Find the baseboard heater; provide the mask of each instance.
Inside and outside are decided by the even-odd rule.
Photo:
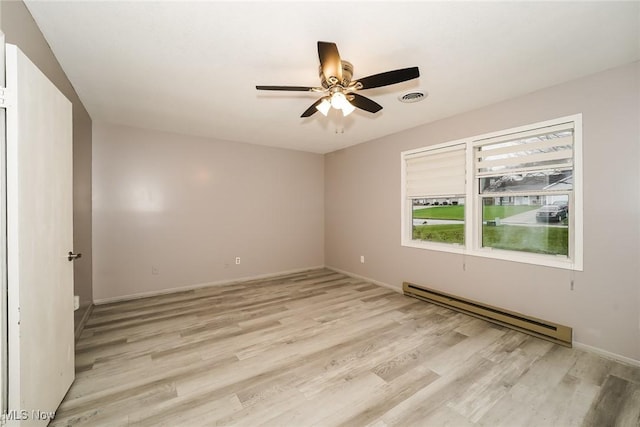
[[[492,306],[427,288],[404,282],[403,289],[405,295],[417,298],[479,318],[498,324],[568,347],[572,347],[572,328]]]

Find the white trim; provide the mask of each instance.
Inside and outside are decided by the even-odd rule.
[[[160,290],[137,293],[123,296],[104,298],[94,300],[94,305],[102,305],[110,303],[132,300],[149,297],[169,294],[215,286],[220,286],[234,284],[247,281],[270,278],[280,276],[302,272],[324,268],[325,268],[324,264],[323,265],[315,266],[289,270],[259,275],[243,277],[212,282],[197,284]]]
[[[86,309],[82,317],[76,326],[75,326],[74,333],[76,344],[83,331],[94,308],[94,303],[89,303],[91,304],[85,305]]]
[[[15,99],[11,90],[7,88],[0,85],[0,108],[5,109],[11,107],[16,104],[15,103]]]
[[[7,208],[7,204],[6,191],[7,187],[6,176],[7,160],[6,155],[6,110],[0,111],[0,128],[1,132],[0,137],[0,259],[0,348],[0,413],[5,413],[8,409],[8,323],[8,309],[7,302],[8,298],[7,293],[8,288],[7,279],[7,224],[6,220]],[[0,30],[0,86],[5,86],[5,38],[3,32]],[[5,423],[0,418],[0,423]]]
[[[563,269],[572,270],[578,270],[574,261],[567,257],[560,255],[555,256],[551,255],[505,250],[487,247],[488,248],[481,248],[465,253],[469,256],[475,256],[485,258],[498,259],[498,260],[536,265]]]
[[[527,132],[532,130],[536,131],[541,128],[567,124],[571,122],[575,122],[576,120],[581,119],[581,113],[576,114],[563,117],[525,125],[513,128],[491,132],[475,136],[467,139],[471,139],[474,141],[474,145],[483,145],[486,139],[495,138],[504,136],[508,137],[507,140],[512,139],[511,135],[519,133]],[[492,143],[498,140],[485,142],[491,143]],[[535,127],[535,130],[530,128]]]
[[[403,160],[408,156],[412,156],[419,153],[422,153],[434,150],[446,148],[454,145],[458,145],[467,144],[475,138],[464,138],[462,139],[454,140],[427,146],[408,150],[401,152],[401,160]]]
[[[411,203],[406,196],[406,169],[405,152],[400,152],[400,159],[401,169],[400,180],[401,190],[400,194],[401,218],[400,224],[401,230],[401,246],[408,246],[408,243],[412,242],[412,228],[406,226],[407,210],[407,206],[412,209]]]
[[[473,196],[478,193],[479,187],[479,179],[474,179],[472,174],[467,174],[466,181],[465,218],[465,235],[464,254],[465,256],[470,253],[469,249],[477,247],[477,242],[481,232],[481,227],[476,227],[470,219],[476,218],[480,209],[477,202],[474,202]],[[473,144],[471,142],[467,144],[467,165],[474,165],[474,156],[475,156]],[[472,199],[466,200],[470,195]],[[466,265],[464,261],[462,265]]]
[[[574,142],[573,146],[574,154],[573,181],[573,212],[569,212],[571,228],[569,233],[573,232],[573,236],[570,235],[570,242],[573,241],[573,254],[574,270],[583,271],[583,196],[583,189],[584,185],[583,178],[583,136],[582,113],[572,116],[574,124]]]
[[[538,166],[528,166],[530,167],[525,167],[510,169],[504,169],[499,171],[481,172],[476,172],[476,178],[492,177],[496,177],[503,176],[509,174],[518,174],[533,171],[541,171],[541,168]],[[550,171],[553,170],[563,170],[570,169],[574,167],[573,162],[566,162],[562,163],[547,164],[543,166],[546,168],[544,170]]]
[[[574,341],[572,346],[576,349],[595,354],[602,357],[621,363],[629,365],[636,367],[640,367],[640,360],[635,359],[631,358],[607,351],[602,349],[578,342]]]
[[[535,196],[549,196],[568,195],[573,191],[566,189],[562,189],[560,190],[536,190],[528,191],[500,192],[486,192],[478,194],[482,198],[489,198],[512,197]]]

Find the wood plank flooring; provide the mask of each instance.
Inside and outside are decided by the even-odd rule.
[[[52,426],[226,426],[569,426],[640,426],[640,369],[567,348],[403,295],[323,268],[270,279],[207,288],[95,307],[76,348],[76,380],[59,408]]]

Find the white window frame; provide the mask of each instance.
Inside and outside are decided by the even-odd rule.
[[[407,247],[455,253],[468,255],[580,271],[583,271],[583,203],[582,114],[573,115],[494,132],[406,151],[401,153],[401,245]],[[482,247],[482,196],[479,192],[479,179],[475,176],[474,151],[477,146],[482,145],[484,140],[532,130],[540,128],[553,126],[573,122],[573,188],[569,196],[569,256],[549,255]],[[406,186],[406,157],[420,153],[461,144],[466,144],[466,180],[465,209],[465,245],[413,240],[412,229],[413,222],[412,213],[412,201],[407,197]],[[505,196],[511,196],[516,194],[505,194]]]
[[[466,145],[467,166],[469,159],[469,151],[468,140],[464,139],[434,145],[406,151],[401,153],[401,175],[402,183],[401,198],[402,196],[401,211],[402,216],[401,243],[402,246],[456,253],[465,253],[465,244],[452,244],[437,242],[421,241],[413,240],[412,226],[413,224],[413,208],[411,199],[408,198],[406,188],[406,158],[414,155],[431,151],[435,151],[457,145]],[[469,204],[467,200],[468,194],[465,194],[465,207],[464,211],[465,223],[465,243],[468,237],[467,225],[470,212],[469,208]],[[438,195],[433,198],[444,198]],[[468,179],[465,184],[468,186]],[[468,193],[468,187],[467,188],[466,193]]]

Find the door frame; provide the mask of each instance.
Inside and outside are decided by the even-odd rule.
[[[7,294],[8,285],[7,274],[7,225],[6,216],[7,212],[6,197],[6,108],[0,108],[0,261],[0,378],[0,412],[6,415],[8,408],[8,317]],[[5,74],[5,35],[0,30],[0,87],[6,87]]]

